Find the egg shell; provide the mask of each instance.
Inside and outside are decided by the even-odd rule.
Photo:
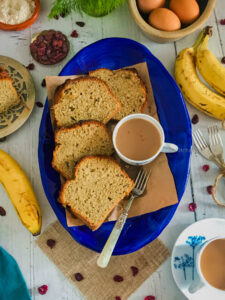
[[[171,0],[169,6],[170,9],[179,17],[180,21],[184,24],[190,24],[194,22],[198,17],[200,12],[198,2],[197,4],[196,0]]]
[[[166,8],[156,8],[158,9],[154,9],[150,14],[148,20],[150,25],[160,30],[168,31],[172,31],[179,30],[181,26],[181,23],[179,19],[176,14],[172,11]]]
[[[138,0],[137,3],[138,1],[138,6],[141,12],[148,14],[150,11],[156,8],[163,7],[165,3],[165,0]]]

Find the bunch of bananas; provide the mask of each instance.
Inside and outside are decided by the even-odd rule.
[[[221,120],[225,120],[225,69],[222,65],[208,48],[208,42],[209,38],[212,34],[212,27],[206,26],[200,34],[196,42],[192,47],[182,50],[177,57],[175,65],[175,78],[180,88],[185,99],[198,109],[203,112],[213,117]],[[207,83],[216,90],[215,92],[206,86],[199,78],[196,69],[196,67]]]

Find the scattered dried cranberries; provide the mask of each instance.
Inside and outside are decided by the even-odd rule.
[[[30,63],[26,68],[29,70],[34,70],[35,66],[33,63]]]
[[[40,108],[44,107],[43,106],[43,103],[42,103],[38,101],[37,103],[36,101],[36,105]]]
[[[203,171],[206,172],[209,170],[210,166],[206,164],[207,165],[203,165],[202,168]]]
[[[46,87],[46,81],[47,80],[43,79],[41,85],[43,86],[41,87]]]
[[[221,61],[224,65],[225,63],[225,55],[224,57],[222,57]]]
[[[189,203],[189,210],[192,212],[196,212],[194,211],[198,208],[197,207],[196,203],[192,202],[193,203]]]
[[[155,296],[147,296],[143,299],[146,300],[155,300],[156,299]]]
[[[73,30],[71,34],[71,37],[76,38],[78,37],[78,34],[76,30]]]
[[[115,300],[121,300],[121,297],[119,296],[115,296]]]
[[[52,239],[48,239],[47,242],[47,246],[51,248],[51,249],[54,248],[54,247],[56,243],[56,241]]]
[[[225,25],[225,19],[221,19],[220,22],[221,25]]]
[[[118,275],[115,275],[113,278],[114,281],[117,282],[122,282],[124,280],[122,276]]]
[[[210,194],[212,194],[212,190],[213,186],[209,185],[211,186],[207,186],[207,190],[208,194],[212,195]]]
[[[81,21],[77,21],[76,24],[81,27],[84,27],[85,23]]]
[[[78,273],[74,274],[75,279],[78,281],[82,281],[84,278],[82,274],[81,273]]]
[[[137,267],[133,266],[131,266],[132,275],[135,276],[138,274],[139,270]]]
[[[199,122],[199,118],[197,114],[195,114],[192,118],[191,122],[192,120],[192,124],[197,124]]]
[[[44,295],[46,294],[48,290],[48,286],[47,285],[43,285],[39,287],[38,290],[39,294]]]
[[[62,32],[53,30],[46,30],[39,34],[34,41],[30,44],[30,48],[31,54],[35,60],[42,64],[47,65],[52,65],[57,63],[63,60],[67,55],[69,51],[69,42],[65,35]]]
[[[6,212],[4,208],[2,207],[0,207],[0,216],[5,216],[6,214]]]

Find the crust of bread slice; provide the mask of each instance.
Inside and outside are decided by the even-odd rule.
[[[107,215],[106,215],[96,224],[97,223],[92,223],[89,219],[82,215],[79,211],[75,209],[70,207],[66,202],[64,195],[67,187],[70,183],[74,181],[74,179],[72,180],[66,181],[66,183],[62,186],[59,197],[58,201],[65,207],[69,207],[69,210],[76,216],[80,219],[93,231],[97,230],[100,227],[107,217],[111,212],[125,197],[129,195],[132,190],[134,186],[134,182],[122,168],[118,162],[114,159],[110,157],[104,156],[94,156],[90,155],[85,157],[76,165],[75,170],[75,180],[80,168],[84,162],[90,159],[96,159],[112,161],[118,166],[125,177],[129,180],[130,184],[130,188],[124,193],[123,197],[118,199],[111,208]]]

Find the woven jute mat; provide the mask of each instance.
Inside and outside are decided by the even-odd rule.
[[[36,241],[37,244],[40,248],[48,257],[75,286],[83,295],[88,300],[94,300],[98,299],[105,300],[115,300],[115,296],[120,296],[122,300],[128,299],[131,294],[169,257],[170,253],[166,246],[158,239],[154,241],[138,251],[127,255],[117,256],[112,257],[107,268],[103,269],[99,268],[96,263],[99,254],[88,249],[78,244],[62,226],[57,220],[56,222],[50,225]],[[51,249],[47,244],[47,239],[52,239],[56,241],[55,246]],[[74,274],[81,273],[84,278],[82,281],[76,281]],[[123,277],[123,282],[115,282],[113,279],[115,275],[119,275]],[[137,267],[139,271],[134,277],[131,268],[133,266]]]

